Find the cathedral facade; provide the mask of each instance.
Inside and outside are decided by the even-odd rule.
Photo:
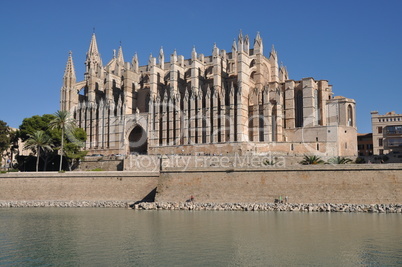
[[[168,61],[161,47],[158,58],[150,56],[147,65],[139,66],[138,56],[134,55],[131,62],[125,62],[121,45],[108,64],[103,65],[94,33],[92,36],[85,63],[86,69],[83,81],[77,82],[71,52],[68,59],[61,90],[60,108],[71,112],[76,120],[79,127],[85,129],[87,136],[86,149],[93,153],[126,155],[131,153],[148,154],[216,154],[276,153],[290,155],[316,154],[328,156],[355,156],[357,152],[357,137],[355,119],[355,100],[333,95],[332,88],[328,81],[305,78],[297,81],[289,79],[287,69],[278,63],[277,51],[272,47],[268,57],[264,56],[264,48],[262,39],[258,33],[251,49],[248,35],[244,36],[240,33],[237,40],[232,43],[231,51],[221,50],[214,44],[211,56],[199,55],[194,47],[188,60],[174,51]]]

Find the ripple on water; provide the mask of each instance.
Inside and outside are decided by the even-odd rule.
[[[401,214],[387,214],[339,213],[335,214],[321,213],[261,212],[163,211],[137,211],[125,209],[68,209],[46,208],[25,209],[2,209],[0,213],[0,266],[277,266],[301,265],[314,266],[342,265],[349,266],[396,266],[402,264],[402,243]]]

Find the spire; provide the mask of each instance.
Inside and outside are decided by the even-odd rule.
[[[238,36],[238,40],[241,41],[239,40],[243,41],[242,29],[241,31],[241,28]]]
[[[120,45],[117,56],[117,61],[122,65],[124,64],[124,60],[122,48],[121,42]]]
[[[158,57],[159,61],[160,67],[162,69],[164,69],[164,53],[162,45],[159,52],[159,59]]]
[[[257,54],[263,54],[263,46],[262,39],[259,32],[257,32],[257,35],[254,41],[254,53]]]
[[[137,53],[135,53],[132,60],[133,70],[134,72],[138,72],[138,57]]]
[[[248,54],[249,52],[249,37],[247,34],[244,39],[244,46],[243,48],[244,52]]]
[[[153,65],[154,61],[154,59],[152,55],[152,53],[150,53],[148,64],[151,65]]]
[[[86,73],[91,73],[89,72],[95,73],[99,67],[100,68],[102,66],[102,62],[100,56],[97,45],[95,33],[93,33],[88,51],[86,55],[86,63],[85,61],[86,67]]]
[[[272,45],[271,52],[270,53],[270,57],[273,57],[276,61],[277,59],[277,53],[274,47],[274,45]]]
[[[191,57],[192,60],[196,60],[197,58],[197,54],[195,46],[193,46]]]
[[[72,52],[70,51],[66,66],[66,67],[63,78],[63,85],[61,89],[60,109],[70,111],[73,106],[73,105],[78,103],[78,100],[73,93],[75,90],[76,79],[73,61],[72,58]]]
[[[76,79],[75,71],[72,57],[72,53],[73,52],[69,51],[69,55],[64,74],[64,79],[68,79],[67,78],[75,81]]]
[[[238,37],[238,48],[241,52],[243,49],[243,37],[241,29]]]
[[[263,40],[262,39],[260,35],[260,33],[258,30],[257,35],[255,40],[259,42]]]
[[[232,48],[232,53],[233,53],[237,51],[237,46],[235,38],[233,41]]]
[[[87,55],[90,56],[94,55],[98,55],[99,53],[97,45],[96,37],[95,33],[93,33],[91,39],[90,45]]]
[[[177,61],[177,55],[176,48],[171,56],[171,59],[170,60],[172,64],[176,63]]]
[[[216,47],[216,43],[214,43],[213,51],[211,52],[213,52],[213,56],[215,57],[219,56],[219,50],[217,46]]]

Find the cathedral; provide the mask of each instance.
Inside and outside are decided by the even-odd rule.
[[[77,81],[71,51],[66,65],[61,92],[60,109],[70,111],[80,127],[87,132],[86,150],[99,154],[145,154],[226,155],[254,153],[275,153],[289,155],[355,156],[357,152],[357,136],[355,118],[355,100],[333,95],[332,88],[328,81],[305,78],[298,80],[290,79],[286,67],[278,64],[278,55],[273,46],[267,58],[264,54],[263,40],[258,32],[251,48],[249,36],[240,33],[228,52],[213,45],[212,55],[198,54],[194,46],[188,59],[174,51],[167,57],[161,47],[158,57],[149,56],[147,65],[140,66],[136,53],[130,62],[125,62],[121,45],[107,65],[103,64],[98,48],[95,34],[92,35],[85,62],[86,69],[83,81]]]

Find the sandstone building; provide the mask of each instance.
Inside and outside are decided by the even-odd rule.
[[[371,111],[372,119],[373,143],[373,151],[374,155],[379,155],[388,154],[392,152],[396,154],[402,154],[402,114],[397,114],[394,112],[389,112],[384,115],[378,114],[378,111]]]
[[[94,153],[111,154],[126,154],[135,152],[145,154],[229,154],[262,153],[273,152],[291,155],[318,154],[329,156],[355,156],[357,152],[357,137],[355,119],[355,100],[333,95],[332,88],[325,79],[317,81],[312,78],[306,78],[297,81],[290,79],[286,68],[278,63],[278,56],[273,46],[268,57],[264,56],[264,48],[262,39],[258,33],[251,49],[249,37],[240,33],[237,40],[233,42],[230,52],[223,50],[214,45],[210,56],[205,56],[192,49],[191,58],[186,59],[174,51],[168,58],[161,47],[158,58],[150,56],[147,65],[140,66],[137,55],[133,56],[131,62],[125,62],[121,45],[110,61],[104,66],[99,52],[95,35],[93,33],[85,61],[86,69],[84,81],[77,82],[71,52],[68,59],[61,91],[61,110],[68,110],[73,114],[79,126],[86,130],[88,136],[86,148]]]

